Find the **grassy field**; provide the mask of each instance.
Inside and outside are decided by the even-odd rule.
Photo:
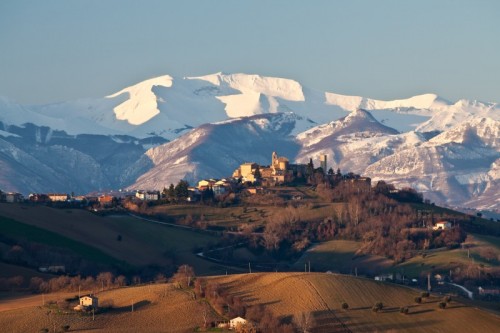
[[[499,265],[500,247],[500,239],[497,237],[469,234],[464,245],[470,248],[470,252],[462,248],[449,250],[429,251],[425,257],[418,255],[397,266],[400,271],[404,270],[405,274],[417,277],[422,271],[431,271],[447,273],[450,269],[461,266],[465,266],[473,262],[477,264],[481,264],[487,267]],[[489,260],[483,256],[483,251],[490,248],[495,258]]]
[[[380,256],[368,255],[359,256],[355,253],[362,247],[360,242],[344,240],[334,240],[321,243],[314,246],[307,251],[292,267],[296,270],[304,270],[305,265],[311,264],[311,271],[324,272],[328,271],[349,274],[354,274],[356,266],[360,274],[374,274],[384,270],[392,266],[392,261]]]
[[[78,241],[66,237],[54,232],[48,231],[43,228],[27,224],[21,223],[12,219],[6,218],[0,216],[0,231],[2,234],[15,239],[24,239],[30,241],[67,249],[91,261],[121,266],[123,263],[108,255],[102,251]]]
[[[82,210],[64,210],[38,206],[0,204],[0,215],[9,219],[9,223],[0,223],[8,230],[18,228],[20,224],[11,220],[23,222],[22,227],[29,231],[28,235],[34,235],[32,240],[45,242],[46,240],[57,241],[57,245],[83,251],[88,255],[115,258],[134,266],[159,265],[168,264],[173,257],[178,264],[186,263],[194,266],[197,274],[222,274],[225,269],[197,257],[193,252],[195,248],[216,242],[218,238],[209,234],[155,224],[127,216],[101,217]],[[43,237],[38,238],[41,234],[33,233],[34,228],[42,228],[44,233]],[[27,234],[20,234],[18,229],[18,236],[26,236]],[[118,242],[118,235],[122,237]]]
[[[264,304],[279,317],[291,319],[303,313],[311,313],[315,321],[312,332],[332,332],[340,328],[341,322],[354,332],[384,332],[388,331],[425,332],[500,332],[500,317],[453,301],[445,310],[438,309],[438,303],[441,298],[433,296],[420,304],[415,304],[414,299],[419,293],[411,289],[360,278],[340,275],[319,273],[272,273],[270,274],[259,274],[237,275],[213,278],[237,295],[241,295],[249,304]],[[379,314],[370,310],[376,302],[383,302],[384,308]],[[405,315],[399,313],[400,306],[408,306],[411,314]],[[349,303],[349,310],[345,311],[340,308],[343,301]]]
[[[26,302],[26,299],[20,299],[18,303],[23,303],[29,305],[22,307],[17,306],[15,301],[10,301],[11,310],[3,309],[0,313],[0,325],[2,332],[39,332],[44,328],[49,328],[51,333],[54,325],[58,331],[62,325],[70,325],[70,331],[89,332],[170,332],[174,333],[193,332],[196,327],[203,324],[203,320],[200,314],[201,305],[186,292],[174,288],[169,284],[155,284],[147,286],[129,287],[106,291],[97,294],[100,304],[113,304],[112,308],[102,313],[96,314],[94,321],[91,315],[84,315],[71,311],[67,313],[58,312],[55,307],[41,306],[41,295],[37,295],[36,300],[40,305],[34,306]],[[55,299],[61,300],[74,295],[60,294]],[[51,295],[46,295],[47,299],[54,299]],[[134,310],[132,313],[132,304],[134,304]],[[47,315],[48,310],[52,312]]]
[[[417,254],[412,258],[395,266],[392,260],[379,256],[367,255],[360,256],[356,254],[362,244],[361,242],[341,240],[334,240],[321,243],[311,248],[291,267],[295,270],[304,270],[304,266],[310,262],[312,271],[324,272],[328,271],[352,274],[357,266],[359,274],[373,274],[399,272],[411,277],[418,277],[421,272],[431,271],[448,273],[450,269],[460,266],[465,266],[473,261],[482,264],[486,267],[499,265],[500,247],[500,241],[498,237],[479,235],[469,235],[465,244],[470,247],[470,258],[466,249],[442,249],[434,251],[428,251],[425,257]],[[482,256],[485,249],[490,249],[495,258],[488,260]]]

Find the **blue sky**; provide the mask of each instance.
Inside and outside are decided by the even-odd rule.
[[[0,94],[22,103],[47,103],[83,97],[101,97],[148,78],[161,75],[192,76],[221,72],[234,73],[239,72],[291,78],[312,89],[384,99],[404,98],[421,93],[433,92],[452,101],[463,98],[500,103],[500,1],[421,0],[417,1],[280,1],[260,0],[244,1],[230,0],[128,1],[124,0],[46,1],[1,0],[0,5]]]

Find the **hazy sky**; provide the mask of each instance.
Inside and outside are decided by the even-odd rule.
[[[145,0],[45,1],[0,0],[0,94],[22,103],[45,103],[84,97],[101,97],[148,78],[161,75],[184,76],[204,75],[220,71],[230,73],[238,72],[292,78],[312,89],[384,99],[403,98],[431,91],[453,101],[462,98],[500,102],[500,1],[421,0],[415,1],[333,1],[209,0],[149,1]]]

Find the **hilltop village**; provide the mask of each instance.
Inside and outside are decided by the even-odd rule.
[[[27,201],[35,203],[48,204],[82,206],[88,206],[94,209],[114,207],[127,200],[139,200],[147,202],[154,202],[161,201],[165,203],[169,201],[204,202],[208,200],[224,201],[229,194],[236,193],[256,194],[273,187],[291,185],[315,185],[327,182],[334,186],[344,181],[362,192],[370,191],[372,179],[351,173],[341,174],[340,169],[335,172],[331,166],[327,171],[327,155],[319,155],[319,167],[315,168],[312,158],[308,164],[291,164],[288,159],[273,152],[271,158],[270,165],[260,165],[254,162],[243,163],[234,171],[231,177],[220,179],[202,179],[194,186],[183,180],[179,181],[176,185],[172,184],[168,187],[164,187],[162,191],[147,189],[111,191],[104,193],[92,195],[78,195],[62,193],[31,193],[26,199],[21,193],[0,191],[0,202],[20,202]]]

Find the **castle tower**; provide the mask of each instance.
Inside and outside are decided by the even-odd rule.
[[[272,155],[272,161],[271,166],[273,167],[277,167],[279,164],[278,160],[278,156],[276,152],[273,152]]]
[[[327,167],[327,156],[326,154],[322,154],[321,156],[320,154],[320,167],[324,170],[322,171],[326,174],[328,172]]]

